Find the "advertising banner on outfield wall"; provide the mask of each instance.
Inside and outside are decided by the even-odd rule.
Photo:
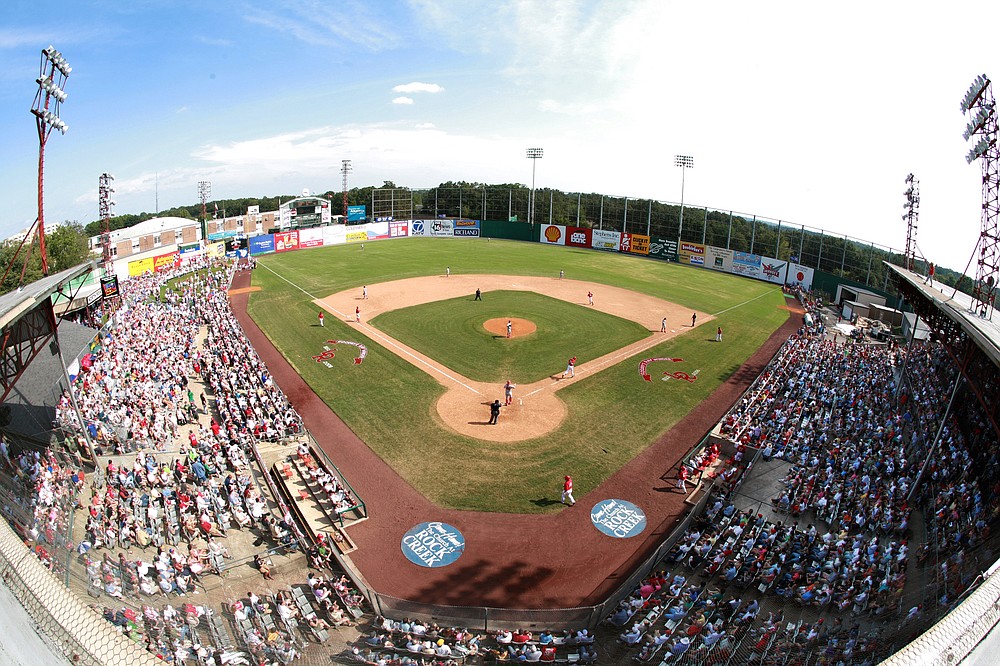
[[[265,235],[254,236],[249,239],[249,246],[250,252],[253,256],[275,252],[274,239],[274,234],[263,234]]]
[[[706,247],[706,258],[705,267],[713,269],[728,272],[732,272],[733,260],[733,251],[727,249],[711,246]]]
[[[813,273],[813,268],[800,265],[796,263],[790,263],[786,283],[792,286],[800,286],[807,290],[812,289]]]
[[[668,239],[660,237],[652,237],[650,242],[649,255],[658,258],[676,262],[678,259],[678,242],[673,239]]]
[[[366,230],[357,230],[346,231],[345,242],[348,243],[362,243],[368,240],[368,235]]]
[[[700,266],[705,266],[706,246],[702,244],[687,242],[683,241],[679,243],[679,263]]]
[[[733,261],[732,272],[737,275],[740,275],[757,279],[761,279],[761,259],[760,255],[736,251],[733,255]]]
[[[540,226],[539,235],[539,242],[546,244],[565,245],[566,231],[566,227],[562,225],[544,224]]]
[[[366,227],[367,239],[372,240],[384,239],[389,238],[389,222],[387,221],[369,223]]]
[[[591,229],[592,243],[591,245],[593,249],[618,251],[620,246],[620,232],[597,229]]]
[[[788,262],[774,258],[761,256],[761,278],[769,282],[784,285],[788,266]]]
[[[592,238],[591,233],[591,229],[570,226],[566,228],[566,235],[565,244],[569,246],[586,248],[590,248]]]
[[[649,250],[650,240],[648,236],[630,233],[621,233],[619,248],[621,252],[642,255],[649,255]]]
[[[409,221],[389,221],[389,237],[394,238],[407,237],[409,234]]]
[[[410,232],[412,236],[449,237],[453,237],[453,227],[452,220],[420,219],[422,220],[415,220],[411,223]]]
[[[480,237],[480,220],[462,219],[454,220],[453,227],[453,232],[456,237]]]
[[[318,247],[323,245],[323,232],[321,227],[315,227],[311,228],[303,229],[298,230],[298,240],[299,248],[305,248]]]
[[[279,232],[274,234],[275,242],[275,249],[278,253],[298,249],[298,230],[293,231]]]
[[[323,245],[326,246],[342,244],[346,243],[346,227],[343,225],[332,225],[334,226],[323,227],[322,229]]]

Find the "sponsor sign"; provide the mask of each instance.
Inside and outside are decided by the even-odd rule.
[[[414,220],[411,224],[411,236],[425,236],[426,234],[427,225],[426,221],[422,220]]]
[[[292,217],[295,213],[294,209],[289,208],[287,205],[279,210],[279,227],[284,228],[290,227],[291,223]]]
[[[645,529],[647,521],[644,512],[636,505],[628,501],[617,499],[607,499],[596,504],[591,511],[591,519],[594,526],[603,533],[609,536],[617,538],[628,538],[638,535]]]
[[[346,226],[337,224],[332,226],[322,227],[323,245],[326,246],[342,244],[346,243]]]
[[[201,248],[199,243],[194,243],[190,244],[184,245],[179,245],[178,248],[179,253],[182,255],[190,254],[199,252]]]
[[[425,222],[427,231],[427,235],[434,237],[453,237],[453,221],[449,219],[437,219],[435,220],[429,220]]]
[[[591,233],[591,229],[576,227],[566,227],[566,237],[565,244],[568,246],[590,248],[592,238]]]
[[[273,234],[263,234],[265,235],[254,236],[249,239],[249,247],[251,255],[257,255],[270,253],[275,251],[274,236]]]
[[[711,246],[706,247],[706,257],[705,266],[711,269],[728,272],[732,272],[733,258],[733,252],[727,249]]]
[[[628,250],[622,249],[622,251],[626,251],[633,254],[645,255],[649,255],[650,237],[648,236],[637,234],[628,234],[630,237],[630,244]],[[623,234],[624,237],[627,234]]]
[[[346,345],[355,347],[358,351],[358,355],[353,360],[353,365],[361,365],[366,357],[368,352],[364,344],[351,341],[341,340],[326,340],[327,344],[323,348],[324,351],[319,354],[311,357],[313,360],[324,365],[329,368],[333,367],[329,361],[336,357],[337,349],[327,345]]]
[[[408,237],[409,221],[393,221],[389,223],[389,237],[391,238]]]
[[[702,244],[682,241],[679,243],[678,254],[680,263],[701,266],[705,265],[706,246]]]
[[[368,240],[384,239],[389,238],[389,221],[384,221],[382,222],[377,222],[366,225],[366,231]]]
[[[660,237],[654,237],[650,239],[649,255],[654,257],[671,261],[678,261],[678,242],[673,239],[667,239]]]
[[[153,257],[153,268],[154,272],[159,272],[167,270],[179,264],[179,252],[173,252],[165,255],[160,255]]]
[[[460,219],[453,221],[453,232],[455,237],[478,237],[481,235],[480,224],[480,220]]]
[[[321,227],[315,227],[311,228],[298,230],[298,248],[305,248],[318,247],[323,245],[323,233]]]
[[[347,206],[347,222],[363,222],[366,218],[366,206],[364,205]]]
[[[224,256],[225,252],[225,244],[220,242],[211,243],[206,246],[205,251],[206,256],[210,258],[220,258]]]
[[[565,245],[566,227],[562,225],[557,225],[545,224],[540,226],[539,237],[539,241],[544,244]]]
[[[298,230],[294,231],[280,232],[274,234],[276,252],[284,252],[298,249]]]
[[[228,239],[229,238],[233,238],[243,232],[237,230],[229,230],[218,232],[208,234],[208,240],[212,241]]]
[[[769,257],[761,257],[761,271],[760,278],[772,283],[780,284],[784,284],[787,270],[788,262]]]
[[[348,243],[355,243],[364,242],[368,240],[368,235],[367,231],[352,231],[346,233],[345,240]]]
[[[790,264],[786,283],[793,286],[797,285],[807,290],[811,289],[813,279],[814,269],[793,262]]]
[[[119,296],[119,285],[117,276],[101,277],[101,287],[103,298],[113,298]]]
[[[620,244],[620,232],[596,229],[592,229],[591,234],[592,242],[591,247],[594,249],[618,251]]]
[[[332,220],[332,213],[331,208],[329,202],[323,201],[321,205],[320,216],[322,226],[323,225],[329,225]]]
[[[447,566],[457,561],[464,551],[465,545],[465,538],[458,529],[448,524],[440,522],[424,522],[415,526],[405,533],[401,541],[401,549],[405,557],[411,562],[420,566],[432,568]]]
[[[753,278],[760,278],[761,257],[759,255],[742,252],[734,252],[733,257],[732,272],[735,274]]]

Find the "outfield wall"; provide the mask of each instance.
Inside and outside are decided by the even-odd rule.
[[[538,242],[544,244],[621,253],[652,258],[731,274],[781,285],[799,286],[812,290],[815,273],[813,268],[785,260],[701,244],[633,233],[552,224],[532,225],[458,218],[454,219],[422,219],[378,222],[351,226],[337,225],[256,235],[248,238],[249,255],[256,256],[326,246],[370,242],[397,238],[418,237],[448,238],[452,239],[485,237]]]

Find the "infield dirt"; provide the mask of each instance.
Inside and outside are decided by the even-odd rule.
[[[616,287],[585,281],[526,276],[484,275],[453,275],[449,277],[436,276],[405,279],[367,286],[368,299],[357,289],[346,290],[315,301],[321,307],[364,331],[370,337],[433,377],[448,390],[437,402],[436,409],[441,425],[463,435],[494,442],[516,442],[544,436],[559,427],[567,415],[566,404],[556,395],[559,390],[622,360],[691,329],[691,310],[662,299]],[[561,377],[567,366],[556,367],[548,378],[515,388],[513,404],[503,407],[498,424],[489,426],[490,405],[496,398],[504,402],[503,385],[470,380],[367,323],[383,312],[467,295],[471,299],[478,288],[485,294],[498,290],[530,291],[637,322],[651,332],[647,337],[576,367],[573,377]],[[697,312],[699,326],[715,319],[707,313]],[[354,311],[364,305],[361,323],[354,323]],[[496,334],[506,336],[506,322],[503,318]],[[661,332],[661,320],[665,317],[668,323],[667,332]],[[594,306],[588,305],[588,293],[593,293]],[[526,331],[526,326],[515,324],[515,331]]]

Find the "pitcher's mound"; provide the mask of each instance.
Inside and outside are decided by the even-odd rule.
[[[507,324],[509,320],[512,324],[511,337],[514,338],[531,334],[536,331],[536,326],[532,321],[518,318],[496,318],[485,321],[483,325],[486,330],[495,336],[507,337]]]

